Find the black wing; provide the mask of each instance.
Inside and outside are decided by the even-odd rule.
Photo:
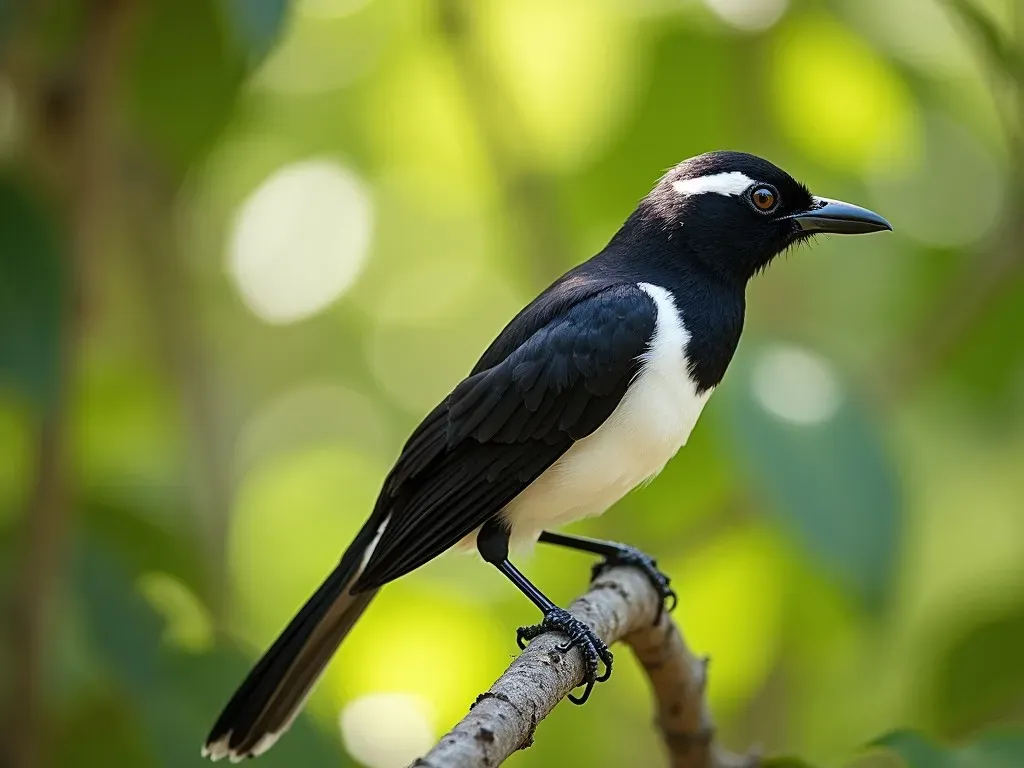
[[[445,551],[494,516],[580,439],[595,431],[615,409],[635,375],[656,325],[656,307],[650,296],[633,284],[618,284],[576,302],[535,331],[499,362],[470,375],[426,418],[407,443],[378,500],[375,514],[389,521],[353,590],[358,591],[377,587],[411,571]]]

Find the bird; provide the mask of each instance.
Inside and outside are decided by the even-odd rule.
[[[252,669],[221,712],[201,750],[204,757],[236,761],[265,753],[292,723],[336,650],[382,587],[453,548],[475,546],[484,561],[505,575],[541,612],[540,623],[517,630],[519,647],[547,631],[564,633],[563,651],[579,647],[584,660],[583,693],[569,698],[579,704],[612,673],[612,653],[590,627],[555,604],[511,562],[510,552],[537,542],[580,550],[599,557],[595,575],[617,564],[640,567],[670,608],[676,597],[654,558],[627,545],[559,533],[552,529],[582,518],[602,514],[632,489],[655,477],[686,441],[708,400],[724,377],[743,331],[747,283],[786,250],[818,234],[859,234],[893,229],[881,215],[849,203],[812,195],[807,187],[767,160],[739,151],[714,151],[684,160],[664,174],[599,253],[565,273],[515,316],[486,349],[468,375],[423,419],[404,445],[366,521],[331,572]]]

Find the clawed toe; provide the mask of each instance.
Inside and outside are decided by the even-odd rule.
[[[671,579],[658,569],[656,560],[644,553],[632,547],[625,547],[620,551],[607,557],[592,568],[592,580],[597,578],[611,568],[618,566],[630,566],[640,569],[646,576],[661,598],[658,612],[655,619],[655,623],[659,622],[663,611],[672,612],[678,604],[678,598],[676,593],[670,586]]]
[[[574,704],[582,704],[587,701],[596,683],[608,680],[612,673],[613,655],[607,646],[590,627],[563,609],[555,608],[546,613],[543,620],[540,624],[519,628],[517,632],[517,642],[520,648],[525,648],[526,642],[544,633],[551,631],[563,632],[568,639],[556,647],[563,654],[574,648],[579,648],[583,657],[585,668],[581,684],[586,685],[583,694],[577,697],[570,693],[568,697]],[[599,662],[604,664],[605,670],[603,674],[598,674]]]

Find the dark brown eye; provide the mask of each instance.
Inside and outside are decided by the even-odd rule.
[[[776,194],[771,188],[765,187],[757,187],[751,193],[751,201],[758,210],[765,212],[772,210],[775,206],[777,201]]]

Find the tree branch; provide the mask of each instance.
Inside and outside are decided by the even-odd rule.
[[[597,579],[586,594],[574,601],[568,611],[588,624],[608,644],[622,639],[631,647],[650,680],[657,709],[657,721],[672,768],[752,768],[759,763],[756,755],[740,756],[727,752],[714,743],[714,728],[704,700],[708,663],[690,650],[675,623],[666,613],[654,624],[659,598],[644,575],[633,568],[614,568]],[[577,685],[583,674],[583,661],[578,650],[563,655],[555,647],[565,639],[559,634],[545,634],[533,641],[492,686],[476,700],[469,713],[426,755],[416,761],[411,768],[477,768],[497,766],[517,750],[531,746],[537,725]]]

